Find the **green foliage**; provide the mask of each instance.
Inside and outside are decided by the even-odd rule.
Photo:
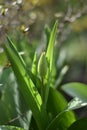
[[[48,46],[46,54],[47,59],[49,64],[50,72],[52,72],[53,67],[53,63],[54,49],[54,45],[56,37],[57,26],[57,22],[55,22],[54,27],[52,30],[52,32],[51,32],[48,44]]]
[[[0,86],[0,92],[1,96],[0,103],[0,125],[8,124],[13,125],[15,125],[21,127],[26,128],[26,130],[28,130],[29,126],[29,123],[31,119],[32,115],[31,111],[30,111],[28,106],[25,101],[20,91],[14,76],[11,69],[5,69],[0,77],[0,81],[2,84],[2,86]]]
[[[47,105],[48,112],[51,118],[51,121],[47,127],[46,130],[53,130],[53,129],[57,130],[57,128],[60,130],[67,130],[67,129],[75,120],[75,116],[73,112],[70,112],[70,111],[66,113],[67,102],[61,93],[52,88],[50,88],[48,100]]]
[[[40,120],[42,120],[41,117],[42,117],[41,113],[42,109],[41,111],[42,101],[41,96],[39,94],[33,83],[26,70],[26,67],[23,60],[17,52],[17,51],[13,44],[10,40],[8,37],[8,39],[9,45],[5,45],[5,50],[8,55],[9,58],[13,67],[14,72],[17,77],[17,79],[20,85],[20,88],[24,97],[25,97],[27,103],[31,109],[33,113],[34,118],[35,117],[37,124],[39,128],[39,129],[43,129],[45,127],[40,126],[44,123]],[[44,115],[45,117],[45,112]],[[41,122],[43,123],[40,123]]]
[[[82,107],[87,106],[87,102],[83,102],[83,101],[76,97],[68,103],[68,106],[66,110],[72,110],[77,109]]]
[[[87,102],[87,85],[80,83],[74,82],[72,83],[68,83],[63,85],[62,88],[64,91],[73,97],[77,97],[84,102]]]
[[[73,97],[78,97],[78,100],[73,100],[68,104],[66,100],[62,94],[58,91],[57,92],[55,84],[59,85],[59,84],[62,79],[64,75],[67,70],[62,69],[59,76],[60,80],[58,83],[55,79],[56,73],[55,74],[56,66],[54,60],[55,62],[56,57],[54,57],[56,35],[57,27],[57,23],[56,21],[51,32],[47,33],[48,37],[49,36],[46,50],[44,53],[42,53],[39,60],[37,60],[37,56],[35,52],[34,56],[33,61],[30,66],[31,66],[31,69],[27,68],[27,64],[26,63],[23,59],[21,55],[19,53],[13,42],[12,42],[8,36],[7,37],[8,43],[4,45],[4,49],[8,58],[10,62],[15,75],[19,85],[18,87],[22,93],[24,101],[27,106],[27,110],[29,110],[33,113],[28,115],[30,115],[29,121],[29,125],[28,123],[30,129],[43,130],[54,130],[52,129],[59,130],[68,130],[68,129],[76,120],[75,115],[71,110],[79,108],[84,104],[83,99],[87,100],[87,96],[84,96],[84,91],[80,90],[78,86],[78,84],[72,84],[71,82],[71,85],[73,85],[72,89],[70,90],[73,94],[74,93],[73,91],[75,88],[76,86],[77,90],[75,94]],[[64,87],[62,87],[66,92],[66,90],[69,91],[69,87],[62,86]],[[77,92],[79,90],[80,94],[80,97],[79,94]],[[83,85],[83,89],[84,89],[85,85]],[[81,88],[82,85],[80,84],[79,84]],[[10,99],[9,99],[7,102],[6,100],[7,104]],[[53,81],[55,81],[54,85],[53,82]],[[11,129],[8,126],[9,130]],[[22,126],[23,128],[25,127],[23,126]],[[36,72],[38,71],[39,73]],[[11,107],[13,106],[12,104]]]
[[[32,65],[32,72],[36,77],[37,71],[37,54],[35,52]]]
[[[86,90],[87,85],[79,83],[74,83],[69,84],[70,86],[63,85],[63,89],[66,93],[73,97],[73,98],[68,104],[64,97],[60,90],[61,88],[61,83],[63,84],[63,80],[73,80],[73,77],[77,81],[76,77],[81,75],[80,79],[86,80],[85,74],[83,77],[83,70],[81,71],[84,62],[86,69],[86,63],[87,59],[86,57],[87,53],[86,48],[87,48],[86,44],[87,38],[86,34],[87,24],[87,19],[86,15],[87,9],[87,0],[81,1],[75,0],[71,1],[57,0],[21,0],[1,0],[0,3],[0,125],[4,125],[3,127],[1,126],[0,129],[19,129],[23,128],[26,130],[49,130],[53,129],[58,130],[66,130],[70,127],[69,129],[87,129],[86,124],[80,122],[86,122],[84,119],[75,122],[76,118],[74,114],[71,110],[77,109],[87,105],[87,98],[86,94],[87,88]],[[52,30],[47,26],[46,26],[45,30],[46,36],[45,38],[42,32],[42,37],[40,37],[41,32],[45,24],[46,23],[53,24],[54,18],[59,20],[58,27],[59,25],[59,29],[57,32],[57,23],[56,21]],[[41,57],[43,53],[41,52],[43,45],[38,43],[41,41],[44,45],[44,42],[46,47],[43,51],[47,55],[42,60],[40,69],[38,74],[38,64],[40,60],[38,57]],[[11,41],[8,37],[8,42],[5,46],[6,56],[2,48],[2,43],[4,43],[5,36],[6,32],[12,39],[13,43]],[[66,63],[71,64],[72,71],[70,73],[70,78],[64,77],[64,76],[69,68]],[[56,36],[56,30],[58,35],[58,44],[59,45],[55,44]],[[5,126],[5,125],[18,126],[21,128],[14,127]],[[48,65],[44,66],[44,61],[47,60],[47,64]],[[77,64],[76,63],[77,60],[81,63]],[[7,54],[8,59],[9,60],[5,59]],[[13,74],[13,70],[15,74],[15,78]],[[73,71],[72,67],[73,67],[75,71]],[[46,69],[44,72],[44,67]],[[73,124],[74,121],[76,124]],[[41,54],[41,56],[38,55]],[[75,65],[72,64],[75,63]]]
[[[6,58],[6,56],[3,50],[0,52],[0,67],[1,67],[5,64]]]

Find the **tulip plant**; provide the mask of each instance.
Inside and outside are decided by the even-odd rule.
[[[86,121],[87,123],[87,118],[80,119],[77,119],[75,114],[72,110],[82,107],[87,105],[87,96],[86,92],[87,90],[87,86],[83,84],[79,83],[71,83],[61,86],[61,89],[72,96],[73,98],[74,99],[69,102],[69,104],[63,95],[59,90],[57,90],[55,85],[56,81],[55,76],[56,78],[56,74],[55,55],[54,56],[55,47],[56,33],[58,28],[58,24],[56,21],[51,31],[47,37],[48,40],[47,47],[41,54],[40,58],[38,60],[37,53],[38,52],[35,52],[32,64],[31,69],[28,69],[26,63],[9,37],[8,35],[7,38],[7,42],[8,43],[4,44],[4,49],[9,60],[14,73],[16,78],[19,85],[19,89],[20,89],[29,108],[32,113],[31,119],[30,126],[29,130],[82,130],[82,129],[86,130],[87,128]],[[19,127],[3,125],[4,126],[0,126],[0,130],[26,130],[26,128],[19,128]]]

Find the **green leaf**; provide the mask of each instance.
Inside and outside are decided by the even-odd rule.
[[[0,67],[4,67],[2,66],[5,65],[6,61],[6,56],[3,50],[1,48],[0,51]]]
[[[0,130],[23,130],[25,129],[14,126],[8,126],[2,125],[4,126],[0,126]]]
[[[80,119],[75,122],[70,126],[68,130],[87,130],[87,118],[83,118],[81,119]]]
[[[47,109],[49,113],[50,122],[47,128],[45,129],[48,130],[58,130],[56,129],[63,130],[67,130],[68,127],[76,120],[75,117],[74,113],[70,111],[66,112],[65,111],[67,106],[67,102],[63,96],[59,92],[52,88],[50,88],[49,93],[49,95],[47,105]]]
[[[64,76],[68,70],[70,68],[66,65],[65,65],[60,72],[60,73],[57,79],[55,84],[56,88],[59,87],[59,86],[62,81],[64,77]]]
[[[55,22],[54,26],[51,32],[49,41],[47,50],[46,55],[49,65],[50,69],[50,71],[52,71],[53,63],[53,57],[54,49],[54,45],[56,37],[57,26],[58,24],[59,23]]]
[[[84,102],[80,100],[80,99],[76,97],[77,98],[72,99],[68,104],[67,110],[72,110],[77,109],[82,107],[87,106],[87,102]]]
[[[51,29],[50,29],[48,25],[46,25],[45,28],[46,40],[47,45],[46,48],[47,48],[49,42]]]
[[[32,65],[32,72],[36,77],[37,71],[37,53],[35,52]]]
[[[81,83],[73,82],[74,83],[69,83],[65,84],[61,87],[62,89],[63,91],[64,89],[64,93],[65,92],[71,96],[73,97],[77,97],[84,102],[87,102],[87,85]]]
[[[35,52],[32,65],[32,73],[28,68],[30,78],[31,78],[34,84],[40,93],[41,81],[39,77],[38,78],[37,69],[38,62],[37,59],[38,61],[37,57],[37,53]]]
[[[17,50],[10,39],[8,38],[10,37],[7,37],[8,41],[8,43],[7,45],[6,43],[4,48],[7,55],[10,61],[15,74],[17,79],[20,86],[19,86],[25,99],[25,100],[30,108],[32,112],[36,122],[37,122],[38,128],[41,130],[43,130],[47,122],[44,122],[42,121],[47,119],[47,115],[45,110],[42,107],[42,100],[40,95],[37,89],[34,84],[30,78],[26,68],[26,66],[21,56],[19,55]],[[44,115],[43,113],[44,111]]]
[[[54,57],[53,59],[54,53],[54,46],[56,37],[57,25],[58,25],[57,21],[56,21],[50,34],[49,42],[48,45],[46,55],[47,60],[48,64],[48,66],[47,73],[45,77],[46,81],[45,94],[45,99],[44,97],[45,101],[45,105],[47,102],[47,101],[49,93],[49,87],[51,86],[52,82],[53,79],[54,81],[53,77],[54,73],[54,67],[55,69],[54,62]]]
[[[27,129],[25,130],[28,130],[30,125],[31,117],[32,115],[30,110],[29,109],[28,105],[26,103],[24,98],[22,94],[18,88],[18,86],[15,78],[13,73],[12,72],[11,68],[7,69],[5,69],[0,77],[0,82],[3,83],[3,86],[0,86],[1,97],[0,102],[0,125],[4,124],[8,124],[18,126],[25,128]]]

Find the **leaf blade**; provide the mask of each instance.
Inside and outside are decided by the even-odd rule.
[[[87,85],[81,83],[75,82],[71,82],[73,83],[68,83],[64,85],[61,86],[62,90],[68,94],[73,97],[77,97],[83,101],[83,102],[87,102]]]
[[[58,25],[57,21],[56,21],[51,32],[48,46],[47,50],[46,55],[48,62],[50,65],[50,72],[52,70],[53,60],[54,46],[56,35],[57,27],[57,23]]]
[[[76,119],[74,113],[69,111],[67,112],[66,113],[67,102],[63,96],[59,92],[52,88],[50,88],[48,100],[47,105],[48,105],[47,107],[49,112],[50,112],[52,120],[51,118],[51,121],[48,126],[46,130],[60,129],[61,130],[67,130],[67,129]]]
[[[26,101],[28,105],[32,111],[34,117],[39,129],[43,130],[47,122],[43,122],[43,118],[45,121],[45,117],[46,119],[47,117],[46,111],[42,108],[42,100],[40,95],[38,91],[37,92],[37,88],[35,88],[34,84],[30,78],[29,75],[26,70],[26,66],[22,58],[18,53],[17,50],[10,39],[8,38],[10,37],[7,37],[8,41],[8,44],[5,44],[4,48],[7,55],[10,61],[15,74],[19,84],[20,84],[20,88]],[[44,115],[43,113],[44,110]]]

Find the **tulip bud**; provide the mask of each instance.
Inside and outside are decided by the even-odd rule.
[[[40,57],[38,64],[38,72],[42,79],[43,78],[44,78],[46,74],[47,70],[47,60],[45,54],[45,52],[43,52]]]

